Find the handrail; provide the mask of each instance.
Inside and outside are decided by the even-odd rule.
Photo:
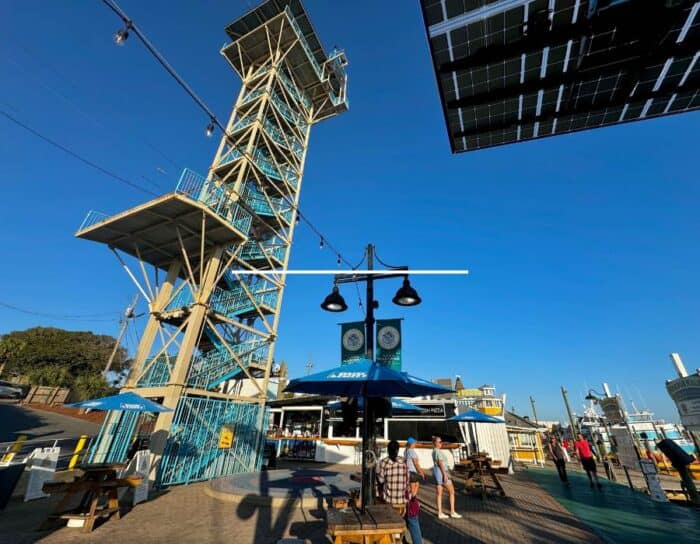
[[[209,180],[187,168],[183,172],[176,187],[176,192],[183,194],[203,203],[213,211],[228,221],[246,235],[249,231],[252,220],[252,216],[240,206],[229,195],[225,187],[212,180]]]
[[[107,214],[93,210],[90,210],[82,222],[78,230],[80,231],[105,221],[110,217]]]

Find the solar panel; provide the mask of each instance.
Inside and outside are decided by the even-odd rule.
[[[451,147],[455,153],[694,110],[700,107],[700,1],[676,0],[420,0]]]

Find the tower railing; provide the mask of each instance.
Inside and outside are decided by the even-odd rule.
[[[212,180],[208,180],[202,176],[186,168],[182,173],[176,188],[176,192],[186,195],[205,204],[213,211],[228,221],[246,235],[249,231],[252,220],[252,216],[231,198],[223,185],[219,184]]]
[[[80,225],[79,230],[82,230],[102,222],[108,219],[109,215],[94,210],[90,210]]]

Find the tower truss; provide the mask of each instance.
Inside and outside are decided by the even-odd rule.
[[[110,412],[90,454],[93,461],[123,461],[137,436],[149,433],[158,484],[168,485],[206,479],[236,472],[259,470],[274,352],[285,280],[294,231],[311,125],[347,110],[345,54],[336,48],[326,55],[299,0],[269,0],[227,26],[226,31],[231,40],[221,51],[243,82],[207,177],[186,169],[173,192],[113,216],[90,212],[75,236],[107,244],[149,302],[149,314],[125,388],[161,402],[173,411],[157,415],[157,420],[118,411]],[[221,438],[233,436],[230,447]],[[241,274],[242,270],[257,271],[255,275]],[[136,259],[131,266],[124,254]]]

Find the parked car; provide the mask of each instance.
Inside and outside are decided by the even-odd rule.
[[[27,391],[22,386],[5,381],[0,380],[0,398],[18,399],[25,398]]]

